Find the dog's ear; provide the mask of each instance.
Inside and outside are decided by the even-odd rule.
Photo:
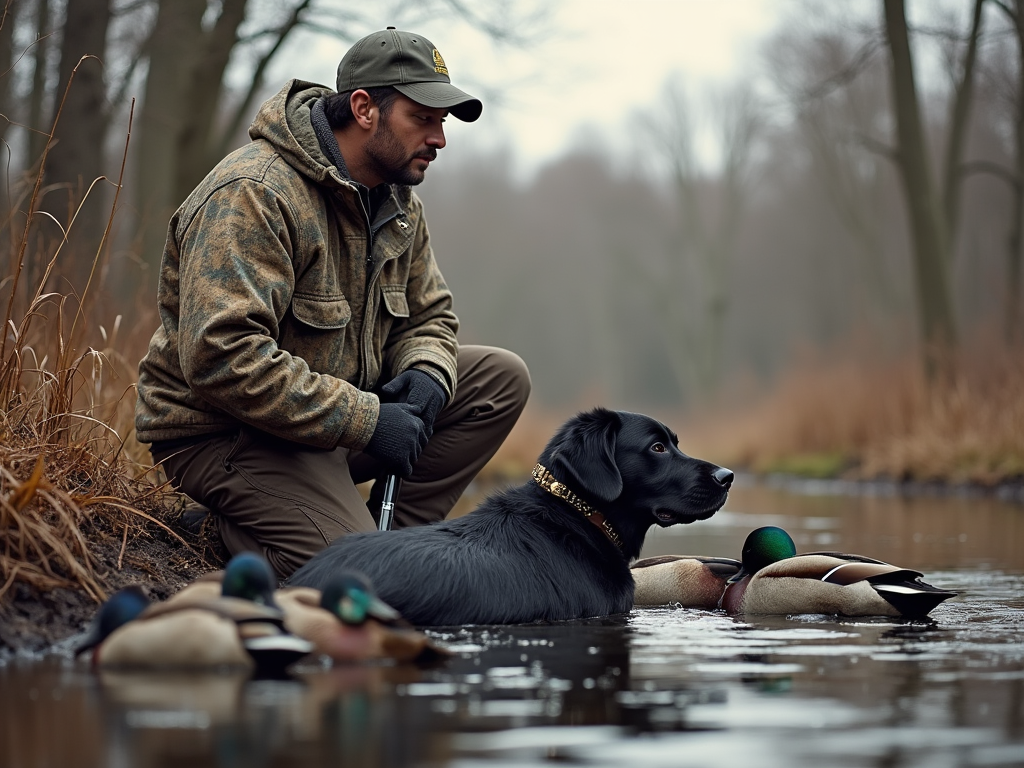
[[[578,415],[571,421],[551,455],[550,468],[554,475],[573,487],[577,492],[581,490],[603,502],[611,502],[620,495],[623,485],[621,475],[615,461],[616,438],[622,424],[617,413],[605,409],[597,409]]]

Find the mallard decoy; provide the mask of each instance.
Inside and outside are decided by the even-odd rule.
[[[786,531],[773,525],[751,531],[744,544],[741,561],[713,557],[714,567],[694,562],[700,558],[669,558],[633,569],[637,585],[636,603],[645,605],[678,603],[686,607],[707,607],[715,592],[721,592],[718,606],[731,614],[797,614],[816,613],[852,616],[888,616],[918,618],[925,616],[940,603],[957,594],[925,583],[921,573],[862,556],[832,552],[817,552],[797,555],[794,542]],[[731,567],[737,570],[730,576],[724,576]]]
[[[742,570],[742,562],[727,558],[684,555],[666,555],[641,559],[634,563],[631,569],[635,584],[634,605],[639,606],[653,606],[675,604],[688,608],[701,608],[710,610],[719,608],[728,580]]]
[[[138,587],[130,587],[117,593],[101,607],[91,630],[76,650],[76,655],[93,648],[93,663],[101,667],[176,668],[235,667],[255,668],[263,674],[279,674],[289,664],[308,654],[314,648],[309,642],[289,634],[284,628],[284,614],[273,603],[274,576],[268,564],[257,555],[243,552],[227,564],[219,594],[209,595],[207,586],[163,603],[150,603]]]
[[[284,612],[286,628],[291,632],[312,642],[317,651],[337,661],[358,661],[390,659],[400,662],[425,662],[449,655],[448,651],[436,645],[424,634],[402,620],[398,612],[378,598],[366,578],[354,572],[340,572],[322,591],[306,587],[286,587],[275,592],[275,600]]]

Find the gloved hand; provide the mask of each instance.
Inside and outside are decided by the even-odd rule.
[[[428,439],[432,434],[433,424],[437,415],[447,402],[447,395],[444,389],[432,376],[418,369],[409,369],[393,379],[380,389],[382,399],[411,405],[419,408],[418,414],[425,427]]]
[[[363,451],[379,460],[389,471],[402,477],[407,477],[412,474],[413,466],[429,437],[426,427],[417,412],[418,407],[408,403],[385,403],[381,402],[376,428]]]

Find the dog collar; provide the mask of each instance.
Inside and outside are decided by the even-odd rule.
[[[587,520],[599,528],[614,545],[621,550],[623,545],[622,540],[602,514],[581,499],[567,486],[559,481],[542,465],[538,463],[532,470],[532,477],[538,486],[555,496],[567,502],[583,514]]]

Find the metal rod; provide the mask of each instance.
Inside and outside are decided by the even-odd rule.
[[[386,531],[391,530],[394,514],[394,509],[400,482],[397,476],[393,474],[388,474],[384,480],[385,484],[378,526],[379,531]]]

